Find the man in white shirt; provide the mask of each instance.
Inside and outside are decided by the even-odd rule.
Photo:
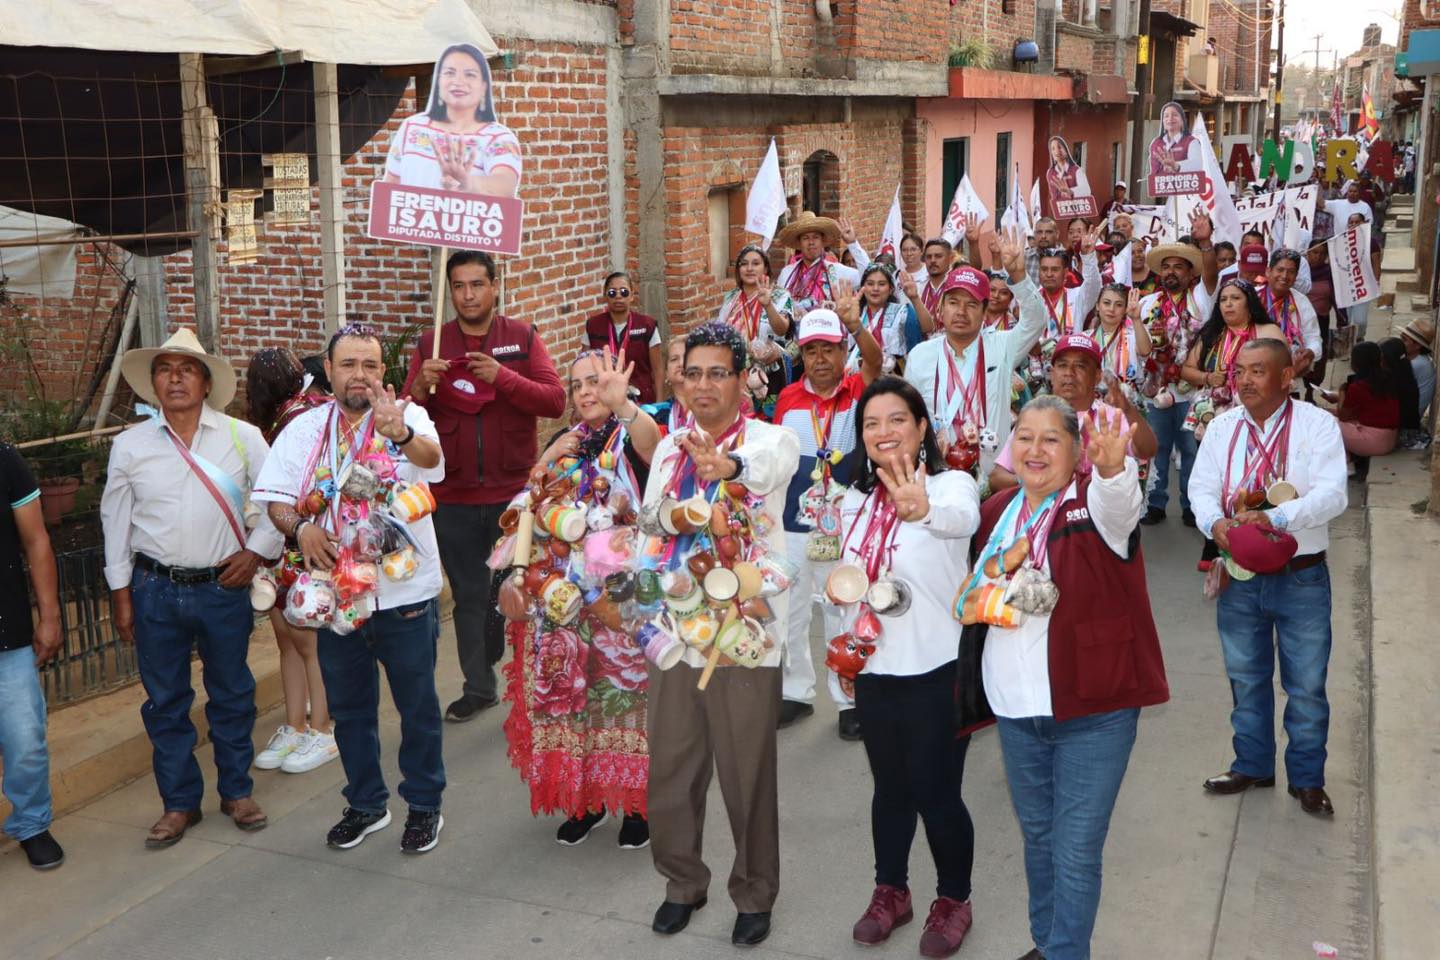
[[[907,357],[905,378],[917,388],[927,405],[936,434],[950,462],[963,469],[972,469],[978,459],[981,478],[988,475],[1011,430],[1011,374],[1018,359],[1028,353],[1046,326],[1046,309],[1034,284],[1024,274],[1024,235],[1017,226],[1007,229],[1001,241],[1001,254],[1020,313],[1019,323],[1007,331],[983,327],[985,305],[989,297],[989,281],[985,274],[968,265],[951,271],[942,288],[939,320],[945,335],[918,344]],[[1094,265],[1093,249],[1088,260]]]
[[[1236,389],[1241,404],[1210,422],[1191,477],[1190,496],[1200,529],[1226,554],[1236,525],[1255,524],[1287,532],[1296,542],[1295,554],[1278,573],[1232,576],[1217,603],[1217,621],[1234,703],[1231,716],[1235,759],[1226,772],[1206,780],[1204,789],[1221,795],[1274,785],[1275,752],[1273,671],[1277,647],[1287,698],[1283,721],[1289,742],[1285,754],[1288,787],[1306,812],[1327,815],[1334,811],[1323,785],[1329,712],[1325,686],[1331,643],[1331,592],[1326,556],[1329,523],[1347,508],[1345,452],[1337,420],[1330,413],[1290,398],[1294,374],[1289,346],[1272,338],[1246,343],[1237,357]]]
[[[842,233],[836,221],[828,217],[820,217],[809,211],[805,211],[781,231],[776,238],[781,245],[796,249],[801,257],[785,266],[778,278],[778,285],[789,292],[794,301],[794,312],[797,317],[834,299],[833,291],[836,280],[845,280],[852,289],[859,289],[861,277],[857,270],[843,265],[827,256],[827,247],[842,244]]]
[[[261,561],[279,556],[284,542],[264,516],[246,533],[244,507],[269,452],[258,429],[222,413],[235,394],[236,375],[227,361],[207,354],[192,331],[183,327],[159,348],[127,350],[121,368],[135,395],[160,409],[156,418],[118,435],[112,446],[101,510],[113,619],[122,640],[134,644],[147,699],[140,711],[153,748],[153,769],[165,812],[146,835],[147,848],[171,847],[200,819],[205,784],[193,752],[198,736],[192,719],[191,651],[198,648],[208,697],[207,712],[222,810],[242,831],[263,829],[268,819],[251,796],[255,682],[246,659],[253,618],[248,589]]]
[[[1285,332],[1294,353],[1294,370],[1296,378],[1302,378],[1311,370],[1317,359],[1323,357],[1323,343],[1317,315],[1308,297],[1293,289],[1304,257],[1296,251],[1282,248],[1271,254],[1265,283],[1257,293],[1271,320]]]
[[[1183,524],[1193,526],[1195,521],[1186,491],[1198,444],[1192,431],[1183,429],[1190,405],[1190,390],[1178,373],[1191,345],[1211,313],[1218,286],[1218,267],[1211,238],[1211,224],[1207,217],[1193,219],[1191,236],[1200,246],[1166,243],[1147,252],[1147,265],[1160,279],[1160,289],[1140,300],[1139,319],[1151,334],[1156,369],[1147,376],[1148,386],[1166,390],[1172,401],[1166,406],[1157,406],[1152,397],[1145,401],[1146,418],[1158,442],[1149,489],[1147,510],[1140,522],[1148,526],[1163,522],[1169,497],[1169,474],[1173,452],[1178,448],[1180,455],[1179,486]]]
[[[778,795],[776,731],[782,688],[780,667],[789,591],[767,598],[776,620],[765,628],[764,654],[752,668],[728,663],[715,669],[705,690],[697,689],[708,655],[687,644],[682,661],[667,670],[650,667],[648,731],[650,753],[648,814],[654,866],[667,881],[666,895],[651,924],[654,932],[670,935],[685,929],[693,912],[705,904],[711,873],[701,858],[705,798],[712,773],[718,774],[737,854],[727,886],[738,912],[731,938],[736,945],[756,945],[769,935],[771,910],[779,884]],[[785,558],[786,540],[782,522],[787,489],[799,462],[799,443],[791,429],[742,417],[739,402],[747,355],[744,337],[729,325],[709,322],[687,335],[684,375],[695,426],[668,434],[655,451],[644,497],[645,507],[696,496],[723,501],[735,491],[720,492],[720,483],[737,484],[762,502],[747,509],[752,521],[762,513],[772,520],[761,549],[766,556]],[[646,555],[668,555],[666,571],[685,571],[691,547],[688,535],[662,535],[647,540]]]
[[[389,824],[388,795],[381,766],[377,708],[379,698],[378,669],[383,664],[401,725],[399,793],[410,807],[400,850],[417,855],[433,849],[445,822],[439,812],[445,781],[442,753],[441,714],[434,680],[441,571],[432,518],[428,514],[405,525],[414,546],[417,569],[408,580],[379,576],[371,615],[352,632],[318,629],[317,653],[335,725],[335,738],[347,777],[345,813],[326,838],[331,848],[350,849]],[[348,514],[360,504],[345,491],[344,478],[355,448],[369,448],[368,437],[382,438],[383,462],[393,466],[397,480],[411,484],[439,482],[445,474],[437,430],[423,406],[395,400],[392,390],[383,386],[384,368],[379,337],[367,326],[345,326],[333,336],[327,350],[326,371],[337,399],[300,415],[282,432],[256,486],[255,499],[267,502],[271,521],[297,543],[311,572],[336,570],[339,549],[361,526]],[[294,505],[316,493],[340,500],[303,518]],[[339,479],[340,490],[324,492],[326,476]]]

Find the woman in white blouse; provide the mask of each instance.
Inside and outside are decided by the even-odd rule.
[[[1023,833],[1033,951],[1026,958],[1086,960],[1100,897],[1101,857],[1111,815],[1136,735],[1139,708],[1168,700],[1168,688],[1145,577],[1138,525],[1143,503],[1136,460],[1126,454],[1134,428],[1117,412],[1085,427],[1092,472],[1077,473],[1083,435],[1074,410],[1058,396],[1042,396],[1022,408],[1011,440],[1019,488],[998,493],[984,504],[975,542],[985,544],[974,567],[982,573],[993,556],[1010,574],[967,581],[959,603],[968,612],[972,589],[983,603],[987,586],[1003,590],[1000,610],[985,604],[982,667],[984,693],[996,718],[1012,802]],[[969,698],[962,675],[961,703]]]
[[[919,946],[924,957],[945,957],[957,951],[971,923],[970,891],[974,841],[973,825],[960,793],[968,738],[955,736],[953,699],[959,630],[950,613],[956,586],[966,569],[971,535],[979,520],[979,488],[970,473],[946,469],[922,398],[912,384],[888,375],[873,382],[859,400],[856,479],[842,503],[842,563],[861,568],[872,585],[864,602],[851,605],[852,636],[862,637],[880,628],[873,652],[854,681],[854,698],[874,783],[871,815],[877,882],[869,906],[854,928],[854,939],[867,945],[881,942],[913,916],[908,881],[908,858],[918,815],[936,861],[937,889]]]

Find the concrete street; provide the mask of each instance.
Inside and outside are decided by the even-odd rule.
[[[323,838],[343,806],[339,762],[300,776],[258,771],[256,794],[272,819],[268,830],[245,835],[220,816],[212,793],[204,820],[170,851],[145,851],[143,833],[160,812],[152,778],[143,778],[55,824],[69,861],[51,874],[32,874],[14,847],[0,860],[8,918],[0,926],[0,956],[11,958],[338,958],[510,957],[563,958],[729,957],[733,911],[723,887],[732,851],[718,791],[711,795],[707,852],[715,875],[710,904],[677,939],[661,939],[648,926],[664,890],[646,852],[620,851],[611,822],[576,849],[554,843],[555,820],[530,817],[527,792],[506,762],[501,707],[466,725],[447,725],[446,825],[438,849],[420,858],[398,852],[404,804],[392,797],[396,823],[350,852],[329,850]],[[1203,794],[1200,781],[1229,762],[1229,701],[1211,607],[1200,594],[1199,535],[1181,526],[1173,500],[1170,520],[1145,534],[1146,558],[1173,690],[1170,704],[1146,711],[1107,847],[1104,899],[1096,937],[1096,957],[1313,958],[1312,940],[1329,942],[1347,959],[1370,956],[1372,887],[1367,757],[1369,730],[1365,526],[1358,506],[1332,529],[1335,641],[1330,686],[1333,709],[1329,786],[1338,813],[1332,822],[1308,817],[1281,787],[1226,799]],[[868,900],[873,875],[868,826],[869,775],[861,747],[836,738],[833,707],[822,703],[815,716],[780,734],[783,877],[772,937],[754,956],[819,958],[916,955],[919,920],[873,951],[852,944],[848,931]],[[976,824],[975,927],[960,955],[981,960],[1012,960],[1029,949],[1021,846],[993,730],[974,738],[964,792]],[[918,913],[927,905],[935,881],[922,834],[911,857]],[[449,623],[442,637],[441,701],[459,689]],[[383,732],[393,786],[397,726],[389,713]],[[269,714],[256,729],[261,744],[280,719]],[[212,773],[209,748],[202,748],[202,766]]]

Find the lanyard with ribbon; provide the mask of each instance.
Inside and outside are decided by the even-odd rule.
[[[707,484],[700,483],[693,459],[677,445],[675,451],[663,464],[672,468],[663,490],[664,496],[678,500],[686,500],[699,494],[712,504],[721,487],[722,481],[713,481]],[[687,555],[691,545],[699,534],[680,534],[665,538],[659,550],[662,569],[669,569],[677,558]],[[715,439],[716,449],[733,450],[743,444],[746,419],[743,415]]]
[[[630,332],[634,316],[632,312],[627,315],[623,330],[617,338],[614,322],[607,316],[608,324],[607,328],[609,347],[613,356],[621,357],[628,344]]]
[[[979,429],[983,429],[987,421],[986,377],[983,336],[979,336],[975,342],[976,352],[974,371],[968,384],[964,381],[948,341],[941,345],[947,364],[945,399],[943,408],[940,401],[940,376],[936,378],[935,407],[942,412],[941,423],[953,428],[964,422],[971,422]],[[978,408],[975,402],[978,397]]]
[[[1121,381],[1129,378],[1131,361],[1133,354],[1134,331],[1131,320],[1127,318],[1106,338],[1103,325],[1096,331],[1104,362],[1101,369],[1109,368]]]
[[[752,300],[744,291],[740,291],[732,302],[732,307],[727,320],[730,325],[740,331],[748,343],[758,338],[760,319],[763,309],[758,297]]]
[[[1298,309],[1294,301],[1293,294],[1288,294],[1278,302],[1268,286],[1261,289],[1262,301],[1267,313],[1275,324],[1280,327],[1288,342],[1293,345],[1299,343],[1301,339],[1300,325],[1298,321]]]
[[[857,546],[857,555],[864,565],[870,582],[874,583],[891,564],[891,559],[895,551],[899,528],[898,512],[884,485],[878,482],[866,499],[845,537],[840,556],[845,555],[851,537],[860,523],[861,516],[866,519],[865,529]]]
[[[374,432],[374,422],[373,411],[367,412],[362,420],[349,432],[350,442],[342,454],[342,433],[340,425],[341,415],[338,402],[332,402],[332,408],[319,456],[327,459],[336,489],[335,495],[331,500],[327,511],[331,525],[330,531],[338,535],[342,524],[340,513],[341,489],[345,475],[357,459],[358,455],[368,449]],[[313,462],[309,469],[313,470]]]
[[[1249,324],[1244,330],[1237,332],[1231,328],[1225,328],[1223,339],[1212,348],[1208,365],[1210,370],[1225,373],[1227,386],[1233,390],[1236,373],[1234,361],[1242,347],[1254,338],[1255,332],[1254,324]]]
[[[1048,549],[1047,541],[1054,517],[1060,491],[1053,492],[1041,503],[1038,510],[1031,510],[1022,487],[1017,491],[994,528],[985,548],[978,557],[969,578],[956,599],[954,609],[960,611],[967,596],[979,583],[983,575],[983,569],[990,558],[999,556],[1023,536],[1027,536],[1032,528],[1043,523],[1043,528],[1037,530],[1037,536],[1031,538],[1029,557],[1037,570],[1041,568]],[[1013,536],[1006,536],[1013,527]]]
[[[802,260],[797,262],[788,285],[789,292],[797,299],[806,299],[817,302],[827,299],[828,275],[828,264],[823,255],[815,264],[809,265]]]
[[[1044,298],[1049,316],[1049,325],[1048,336],[1061,336],[1070,332],[1071,306],[1067,290],[1063,288],[1059,292],[1058,303],[1063,305],[1060,315],[1056,315],[1057,302],[1052,301],[1048,293],[1044,293]]]
[[[922,302],[928,312],[938,320],[937,313],[939,302],[939,285],[934,285],[931,279],[927,278],[921,290],[921,296]]]
[[[1247,432],[1247,441],[1241,475],[1238,482],[1232,488],[1231,481],[1235,450],[1241,431],[1237,428],[1232,435],[1227,455],[1226,468],[1222,489],[1222,507],[1228,517],[1235,514],[1234,498],[1236,493],[1249,488],[1252,483],[1262,490],[1270,483],[1283,479],[1288,459],[1288,449],[1294,402],[1287,399],[1285,410],[1264,437],[1248,419],[1243,421]]]

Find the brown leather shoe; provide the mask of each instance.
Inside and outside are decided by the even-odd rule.
[[[256,801],[249,797],[221,801],[221,813],[230,817],[237,827],[244,831],[257,831],[265,828],[268,824],[268,819]]]
[[[1241,793],[1253,787],[1258,788],[1266,788],[1273,787],[1276,781],[1273,775],[1262,778],[1256,778],[1233,771],[1229,771],[1207,779],[1204,783],[1204,789],[1208,792],[1220,795],[1231,795]]]
[[[145,846],[149,849],[163,849],[174,845],[182,839],[187,829],[201,821],[202,813],[198,809],[189,811],[167,811],[150,829],[145,841]]]
[[[1323,788],[1298,788],[1292,785],[1288,787],[1289,794],[1299,800],[1303,810],[1308,813],[1323,816],[1333,816],[1334,812],[1333,806],[1328,796]]]

